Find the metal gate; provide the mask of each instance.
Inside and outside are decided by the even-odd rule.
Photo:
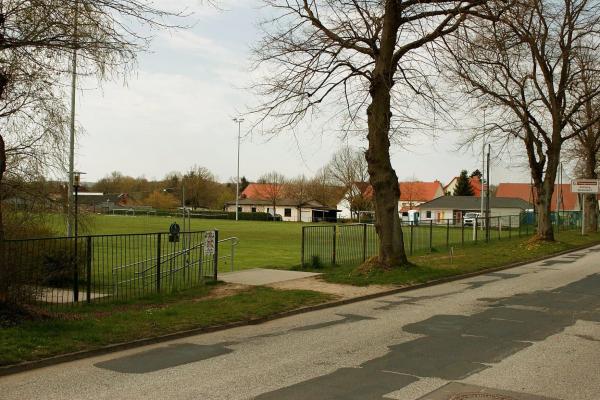
[[[133,259],[113,266],[112,270],[113,280],[112,296],[117,297],[131,297],[131,290],[145,293],[152,292],[169,292],[193,287],[207,280],[216,280],[218,253],[218,247],[214,244],[218,243],[218,233],[214,231],[202,232],[181,233],[176,240],[170,240],[169,235],[158,235],[154,243],[155,255],[141,260],[133,254]]]

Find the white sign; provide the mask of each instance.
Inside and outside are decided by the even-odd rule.
[[[204,235],[204,253],[207,255],[214,255],[215,253],[215,248],[216,244],[215,241],[216,235],[215,231],[206,231]]]
[[[599,181],[592,179],[578,179],[571,182],[571,191],[574,193],[600,193],[600,188]]]

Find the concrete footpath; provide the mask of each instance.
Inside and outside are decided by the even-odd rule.
[[[264,324],[240,327],[72,362],[0,378],[0,398],[5,399],[255,399],[444,400],[473,399],[504,400],[598,400],[600,395],[600,246],[507,270],[271,321]]]

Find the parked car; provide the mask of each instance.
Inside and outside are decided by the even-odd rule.
[[[473,212],[468,212],[464,214],[463,218],[463,222],[465,226],[472,226],[476,223],[476,219],[481,217],[482,215],[481,213]],[[483,221],[478,221],[479,225]]]

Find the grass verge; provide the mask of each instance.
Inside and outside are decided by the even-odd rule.
[[[0,329],[0,365],[6,365],[45,358],[55,355],[97,348],[107,345],[163,335],[191,329],[213,326],[264,317],[278,313],[324,302],[332,298],[327,295],[311,291],[293,290],[279,290],[263,287],[255,287],[230,296],[219,298],[210,298],[211,294],[219,285],[211,285],[206,287],[185,291],[170,295],[158,295],[136,301],[79,307],[48,316],[44,319],[23,322],[15,326]]]
[[[414,256],[409,260],[415,265],[406,269],[396,269],[388,271],[377,269],[366,271],[351,265],[334,266],[315,270],[323,273],[323,279],[328,282],[363,286],[372,284],[389,285],[406,285],[423,283],[442,278],[503,266],[513,263],[531,260],[544,256],[575,248],[587,244],[600,242],[600,233],[583,236],[575,231],[558,232],[556,242],[536,243],[529,243],[530,238],[516,238],[490,242],[489,244],[470,244],[463,247],[455,247],[453,258],[447,249],[441,249],[425,255]]]

